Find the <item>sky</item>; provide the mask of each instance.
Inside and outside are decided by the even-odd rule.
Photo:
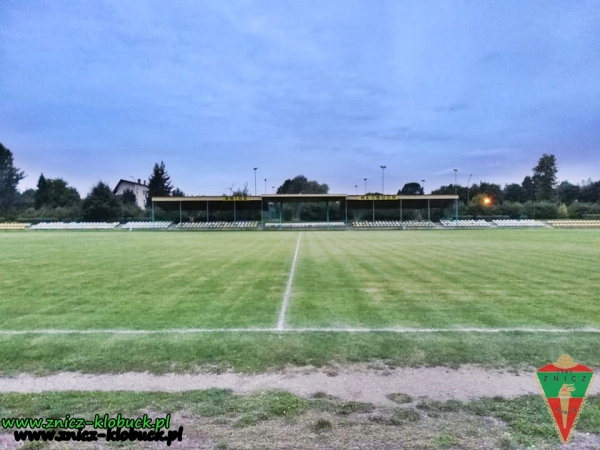
[[[557,155],[559,181],[600,180],[600,7],[597,1],[352,1],[238,1],[96,0],[69,2],[50,0],[0,0],[0,142],[13,152],[15,162],[27,175],[18,188],[34,188],[42,171],[46,178],[63,178],[84,197],[100,179],[114,188],[119,179],[148,179],[155,163],[163,161],[175,187],[190,195],[219,195],[246,184],[254,194],[254,166],[259,194],[281,185],[285,179],[300,175],[329,185],[331,193],[365,193],[382,190],[382,164],[385,168],[385,193],[394,193],[407,182],[425,180],[425,192],[454,182],[454,168],[460,185],[470,182],[520,183],[545,152]]]

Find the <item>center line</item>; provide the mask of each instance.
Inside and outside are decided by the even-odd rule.
[[[283,299],[282,305],[279,316],[277,327],[278,330],[284,330],[286,311],[288,306],[289,300],[291,294],[291,290],[296,264],[302,233],[300,232],[298,239],[292,264],[286,288]]]

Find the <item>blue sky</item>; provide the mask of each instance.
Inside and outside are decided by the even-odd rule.
[[[398,190],[405,182],[425,180],[426,190],[454,182],[454,167],[463,185],[471,173],[472,181],[521,182],[544,152],[557,155],[560,180],[600,179],[600,8],[597,2],[451,1],[184,1],[96,0],[75,2],[0,0],[0,142],[13,151],[17,165],[28,175],[19,188],[34,187],[41,172],[48,177],[63,177],[84,196],[98,179],[113,185],[121,178],[147,179],[155,162],[164,161],[175,185],[188,194],[222,194],[230,184],[254,186],[253,167],[257,167],[258,193],[264,190],[264,177],[269,189],[298,174],[327,183],[332,193],[364,192],[364,178],[368,177],[368,191],[381,190],[381,165],[385,165],[385,193]]]

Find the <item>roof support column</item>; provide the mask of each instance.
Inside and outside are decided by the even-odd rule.
[[[375,209],[374,200],[372,200],[372,220],[374,226],[375,218]]]
[[[152,200],[152,228],[154,228],[154,224],[155,208],[154,200]]]
[[[347,199],[344,199],[345,213],[345,226],[349,225],[348,224],[348,218],[347,203]]]
[[[209,220],[209,203],[207,199],[206,204],[206,221],[208,224]]]
[[[234,220],[235,223],[236,221],[236,203],[234,198],[233,204]]]
[[[329,203],[330,202],[326,201],[326,215],[327,227],[329,230]]]
[[[264,230],[264,202],[262,196],[261,198],[261,221],[262,227]]]
[[[182,218],[182,203],[180,199],[179,204],[179,222],[181,228]]]
[[[430,216],[430,199],[428,199],[428,221],[431,221]]]
[[[279,202],[280,206],[280,229],[282,229],[282,201]]]
[[[400,221],[402,224],[403,220],[403,216],[402,203],[402,198],[400,198]]]

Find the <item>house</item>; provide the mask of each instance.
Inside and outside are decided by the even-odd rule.
[[[131,190],[135,195],[136,199],[136,203],[140,208],[145,209],[146,207],[146,199],[148,194],[149,188],[145,181],[143,183],[139,178],[136,182],[132,180],[127,180],[121,179],[113,190],[113,194],[121,195],[127,190]]]

